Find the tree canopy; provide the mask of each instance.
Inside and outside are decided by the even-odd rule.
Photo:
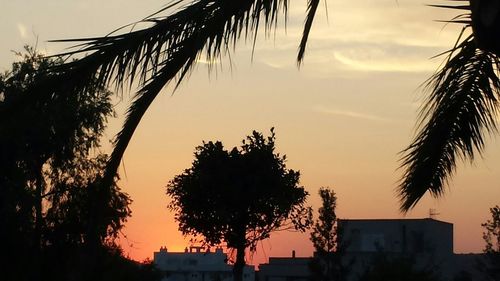
[[[317,252],[333,252],[337,250],[338,246],[337,216],[336,213],[337,198],[334,191],[330,189],[322,187],[318,192],[322,201],[322,206],[318,210],[319,217],[314,223],[312,227],[311,238],[314,247]]]
[[[490,209],[491,218],[481,225],[484,229],[483,236],[485,243],[484,254],[485,252],[484,258],[480,260],[479,264],[479,268],[483,274],[486,280],[500,280],[500,208],[498,205],[491,208]]]
[[[341,231],[339,227],[338,219],[336,214],[337,198],[334,190],[326,187],[321,187],[318,193],[320,196],[322,204],[318,211],[318,217],[312,226],[312,230],[310,235],[310,239],[315,249],[315,253],[310,266],[312,274],[312,280],[319,281],[336,281],[345,280],[349,269],[343,263],[342,257],[344,253],[344,246],[341,240]]]
[[[267,138],[255,131],[244,140],[240,148],[235,147],[227,151],[221,142],[205,142],[195,150],[193,165],[168,183],[167,193],[172,199],[169,208],[175,212],[175,218],[179,224],[179,230],[186,235],[201,236],[208,245],[226,243],[228,247],[238,250],[235,265],[235,277],[238,278],[238,267],[244,267],[244,249],[255,250],[258,241],[268,238],[273,231],[288,229],[305,230],[310,222],[310,209],[305,204],[308,193],[299,184],[300,172],[285,168],[286,157],[275,152],[275,133],[271,128],[271,135]]]
[[[491,219],[487,220],[487,222],[483,223],[482,226],[485,231],[483,234],[483,238],[486,243],[485,252],[490,253],[500,253],[500,208],[498,205],[490,208]]]
[[[20,96],[32,101],[0,120],[0,203],[0,240],[9,241],[1,255],[3,261],[8,259],[11,266],[3,272],[5,280],[63,279],[79,271],[74,267],[78,260],[78,249],[92,237],[96,237],[98,246],[115,246],[114,239],[130,214],[129,197],[114,184],[111,188],[102,189],[99,185],[104,173],[107,156],[99,154],[98,149],[107,118],[114,114],[110,100],[112,93],[101,86],[89,87],[81,94],[54,95],[42,100],[36,98],[36,93],[27,90],[50,78],[49,68],[62,64],[62,60],[57,58],[47,58],[36,52],[34,48],[26,47],[26,53],[18,53],[22,60],[13,64],[12,70],[0,75],[0,105],[9,107]],[[26,271],[25,264],[30,264],[31,268]]]

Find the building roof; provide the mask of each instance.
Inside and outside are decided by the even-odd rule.
[[[443,221],[434,219],[432,218],[413,218],[393,219],[377,219],[372,218],[368,219],[340,219],[340,221],[344,221],[348,222],[350,221],[369,222],[393,222],[397,221],[404,222],[413,222],[422,221],[440,223],[444,224],[453,225],[453,223]]]

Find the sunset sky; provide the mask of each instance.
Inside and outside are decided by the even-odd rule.
[[[267,38],[263,32],[258,38],[253,59],[251,42],[240,41],[234,53],[218,62],[212,72],[208,72],[206,61],[201,58],[196,71],[173,93],[169,87],[159,96],[142,121],[127,150],[120,171],[120,187],[134,199],[132,206],[133,215],[125,227],[124,251],[137,260],[152,258],[152,253],[164,245],[171,251],[181,250],[190,243],[179,233],[172,214],[166,209],[169,199],[165,194],[165,187],[169,180],[192,164],[194,148],[205,140],[220,140],[229,148],[240,144],[242,139],[254,129],[268,134],[271,127],[276,128],[278,152],[288,155],[288,168],[302,171],[301,183],[310,193],[309,202],[316,210],[319,205],[318,190],[322,185],[332,187],[338,195],[338,216],[342,218],[402,218],[395,189],[402,172],[398,168],[399,152],[409,144],[415,132],[415,122],[424,94],[420,86],[437,68],[444,58],[430,59],[435,55],[449,49],[456,41],[460,26],[446,25],[435,20],[449,20],[457,14],[424,5],[440,1],[368,0],[352,1],[328,0],[328,20],[323,5],[319,9],[310,38],[304,65],[298,70],[295,59],[305,13],[306,0],[290,2],[288,25],[285,30],[283,24]],[[16,58],[10,50],[21,50],[23,45],[38,43],[38,50],[52,55],[63,50],[67,45],[46,42],[51,40],[105,35],[116,28],[141,19],[165,5],[166,0],[44,0],[0,0],[0,35],[0,70],[5,72]],[[473,164],[460,165],[443,198],[436,199],[426,196],[406,218],[429,217],[429,209],[436,209],[438,219],[453,223],[455,232],[455,252],[480,252],[483,247],[481,223],[489,217],[489,208],[500,203],[500,146],[492,135],[482,158],[478,157]],[[270,256],[289,256],[294,249],[299,257],[312,255],[312,247],[307,234],[280,233],[261,243],[253,262],[260,263]],[[109,141],[121,126],[123,111],[129,100],[129,92],[116,101],[120,117],[110,123],[103,150],[110,152]]]

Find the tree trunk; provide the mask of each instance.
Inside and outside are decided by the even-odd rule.
[[[236,260],[233,269],[233,280],[236,281],[243,281],[243,271],[245,264],[245,245],[241,245],[237,247]]]

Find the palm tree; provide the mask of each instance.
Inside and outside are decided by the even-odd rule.
[[[262,24],[267,32],[277,25],[279,15],[286,17],[289,0],[194,0],[187,4],[188,0],[174,0],[162,9],[138,22],[151,25],[147,28],[121,34],[116,34],[120,29],[104,37],[62,40],[57,42],[77,42],[79,48],[59,55],[71,57],[84,53],[82,58],[67,62],[50,70],[56,78],[42,82],[33,88],[39,100],[52,95],[62,95],[66,92],[81,92],[89,87],[114,85],[118,88],[123,88],[128,82],[130,86],[137,81],[139,86],[127,111],[126,119],[122,129],[116,136],[114,148],[107,165],[103,186],[110,186],[115,179],[120,162],[127,146],[142,117],[161,90],[170,83],[176,83],[176,87],[190,72],[199,57],[203,54],[212,62],[218,58],[229,53],[241,37],[254,40]],[[298,62],[302,61],[309,32],[319,0],[308,0],[308,12],[302,40],[299,47]],[[28,102],[27,98],[20,98],[0,107],[0,115],[15,112],[16,108]]]
[[[45,81],[33,88],[39,99],[52,95],[81,92],[89,87],[114,85],[119,88],[138,82],[139,87],[127,112],[125,123],[115,139],[115,146],[107,165],[103,186],[110,186],[115,179],[120,162],[127,146],[142,117],[161,90],[167,85],[173,83],[177,86],[190,72],[199,57],[203,54],[211,61],[229,53],[240,38],[254,39],[261,26],[267,31],[276,26],[280,15],[286,19],[289,0],[176,0],[140,22],[151,25],[147,28],[121,34],[114,33],[103,37],[65,40],[60,41],[79,43],[78,48],[63,54],[72,57],[81,54],[85,54],[82,58],[68,62],[50,70],[55,78]],[[483,133],[496,131],[497,94],[500,88],[498,73],[500,46],[500,36],[495,36],[500,27],[498,0],[450,0],[460,4],[435,6],[465,10],[466,14],[451,20],[465,26],[456,44],[448,53],[448,57],[441,70],[428,80],[430,95],[420,114],[420,131],[411,145],[403,151],[402,162],[404,172],[399,189],[402,211],[409,211],[428,190],[434,196],[442,196],[444,186],[455,169],[457,158],[473,160],[475,152],[481,152],[484,146]],[[309,32],[320,0],[308,0],[308,9],[298,53],[298,63],[302,61]],[[0,106],[0,116],[11,113],[28,101],[25,96]],[[471,35],[463,36],[466,29],[472,29]]]
[[[499,97],[500,91],[499,69],[500,41],[500,2],[496,0],[450,0],[459,3],[452,5],[434,5],[435,7],[465,10],[465,14],[457,16],[449,22],[465,25],[454,47],[447,52],[447,58],[441,69],[427,81],[428,97],[420,112],[419,131],[412,144],[403,151],[402,164],[404,172],[398,191],[401,199],[401,209],[404,213],[414,207],[427,191],[434,197],[442,196],[446,185],[456,168],[457,159],[472,161],[477,153],[481,154],[484,147],[484,135],[497,132],[497,115],[500,109]],[[471,29],[470,35],[464,36]]]

